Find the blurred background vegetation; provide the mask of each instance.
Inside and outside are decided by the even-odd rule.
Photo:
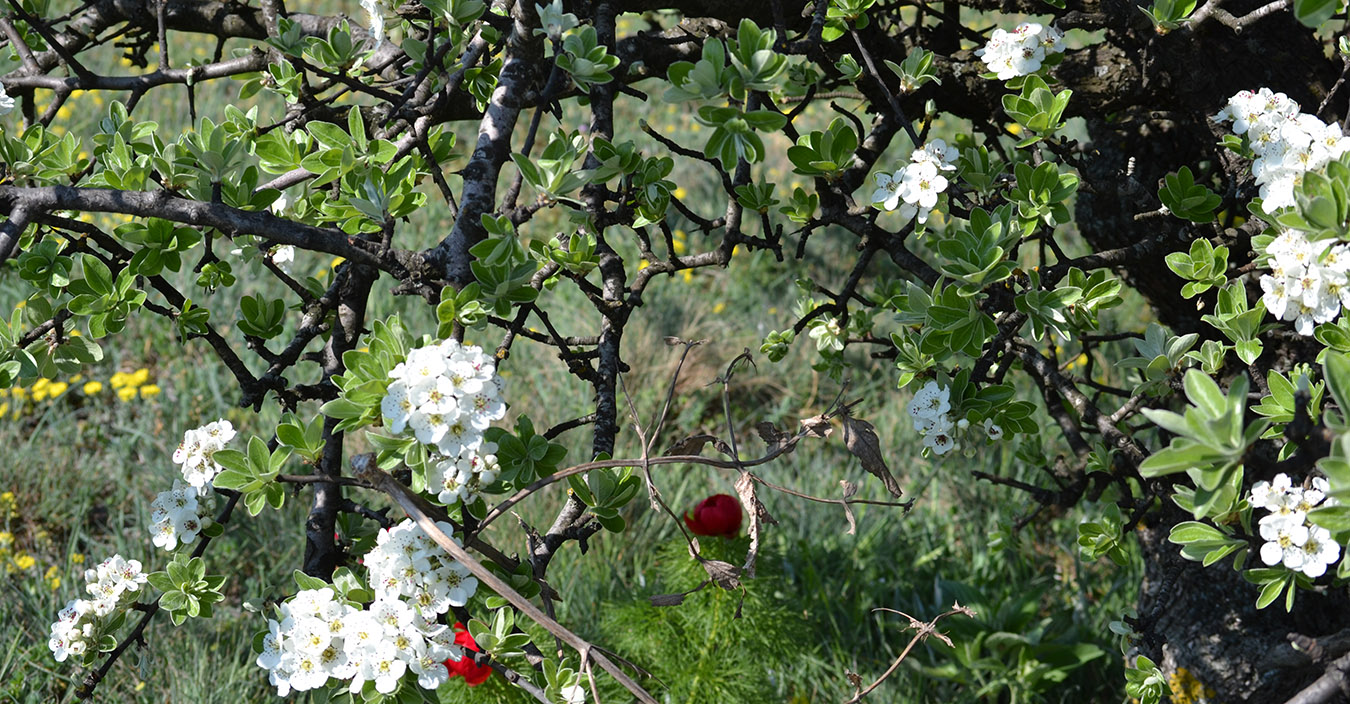
[[[888,460],[914,504],[913,511],[858,505],[856,536],[837,508],[776,494],[760,494],[779,524],[768,529],[758,579],[747,581],[743,619],[732,619],[740,595],[708,589],[671,608],[651,607],[647,595],[689,590],[701,582],[674,525],[639,498],[628,507],[626,533],[596,535],[584,556],[571,545],[553,562],[549,580],[563,594],[558,620],[647,669],[660,681],[652,687],[667,702],[838,702],[852,694],[848,671],[869,682],[881,674],[910,640],[906,618],[873,610],[884,606],[926,620],[959,601],[978,617],[943,622],[956,648],[925,641],[873,698],[880,702],[1117,702],[1123,699],[1120,644],[1107,627],[1133,604],[1141,571],[1136,557],[1125,567],[1080,561],[1075,542],[1080,511],[1025,521],[1032,504],[1016,492],[972,479],[971,468],[1039,484],[1055,453],[1052,433],[1021,448],[997,446],[925,460],[888,363],[852,354],[848,398],[862,398],[857,414],[875,424]],[[58,701],[83,674],[52,661],[47,646],[49,625],[65,602],[80,595],[83,569],[116,552],[159,570],[165,559],[149,542],[149,502],[177,476],[169,457],[185,430],[222,416],[245,432],[260,432],[278,417],[237,408],[232,379],[203,344],[180,344],[166,320],[137,316],[101,364],[68,378],[0,392],[0,647],[0,703]],[[644,416],[658,407],[679,355],[661,341],[666,334],[704,340],[681,376],[669,440],[699,432],[726,433],[717,387],[707,386],[743,348],[756,349],[766,333],[790,325],[800,277],[832,285],[846,277],[846,239],[814,234],[805,261],[778,263],[765,253],[738,256],[727,270],[687,272],[654,284],[624,338],[625,384]],[[307,495],[303,490],[282,509],[250,519],[239,513],[206,554],[209,571],[230,574],[226,601],[211,620],[193,620],[177,629],[161,618],[101,686],[98,698],[110,702],[263,702],[276,700],[249,646],[266,621],[243,603],[293,591],[289,575],[300,563]],[[787,427],[824,409],[840,392],[841,382],[813,368],[814,351],[804,338],[787,359],[736,375],[731,391],[733,423],[744,448],[760,420]],[[586,413],[590,398],[546,349],[520,338],[502,366],[513,416],[527,413],[542,428]],[[807,444],[764,470],[766,478],[812,495],[838,496],[842,479],[861,484],[860,496],[884,499],[884,490],[836,440]],[[635,128],[641,118],[680,144],[702,142],[687,106],[662,104],[656,96],[647,104],[621,99],[616,124],[649,153],[662,150]],[[670,505],[682,511],[712,493],[731,493],[731,476],[703,467],[660,468],[656,479]],[[238,296],[277,286],[258,265],[235,257],[239,285],[201,298],[225,333]],[[592,334],[598,321],[587,303],[560,287],[540,299],[564,334]],[[150,92],[135,117],[156,120],[165,136],[187,128],[186,97],[180,88]],[[89,139],[113,95],[81,94],[66,102],[54,128]],[[436,242],[451,226],[450,216],[435,198],[397,234],[405,247]],[[678,197],[693,205],[715,202],[716,181],[700,165],[677,159]],[[413,330],[435,330],[430,308],[385,294],[373,299],[370,319],[400,312]],[[496,678],[471,691],[459,679],[439,692],[443,701],[516,701],[507,684]],[[237,84],[198,85],[198,114],[217,118],[227,102],[246,108],[269,97],[236,101]],[[565,497],[559,484],[518,508],[521,519],[545,528]],[[779,145],[770,151],[767,180],[790,190],[799,184]],[[515,522],[501,521],[487,536],[507,553],[525,548]],[[301,252],[292,270],[323,280],[338,262]],[[524,231],[545,238],[568,227],[556,209],[542,212]],[[17,275],[0,271],[0,310],[22,302]],[[562,435],[573,461],[588,459],[589,433],[584,428]],[[175,55],[206,60],[211,49],[178,37]],[[708,539],[709,551],[743,555],[746,540]],[[697,252],[703,244],[687,223],[673,222],[681,245]],[[471,331],[468,341],[495,349],[501,333]],[[130,74],[143,70],[108,52],[108,66]],[[836,115],[812,110],[798,120],[818,127]],[[463,125],[458,153],[467,154],[476,125]],[[932,136],[956,139],[960,125],[936,125]],[[635,32],[645,21],[626,15],[620,32]],[[635,451],[636,437],[625,431],[618,452]],[[578,110],[563,125],[574,129],[585,119]],[[97,215],[92,220],[110,229],[119,221]],[[604,701],[624,701],[614,690]]]

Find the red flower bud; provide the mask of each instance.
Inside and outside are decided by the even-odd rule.
[[[453,625],[456,632],[455,644],[460,646],[466,651],[460,660],[447,660],[445,664],[450,672],[450,677],[460,676],[464,677],[468,686],[478,686],[488,679],[492,672],[491,666],[476,664],[468,651],[482,652],[462,622],[457,622]]]
[[[718,494],[709,497],[701,502],[694,508],[692,517],[688,512],[683,517],[689,529],[697,535],[708,536],[735,537],[739,531],[742,520],[742,510],[739,502],[735,497],[725,494]]]

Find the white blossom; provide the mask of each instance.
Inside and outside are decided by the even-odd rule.
[[[393,693],[410,669],[423,689],[435,689],[448,680],[449,673],[443,662],[458,655],[458,649],[444,640],[446,629],[432,618],[423,618],[402,596],[382,593],[366,609],[339,598],[330,587],[315,590],[303,590],[279,607],[279,619],[268,620],[268,632],[262,637],[262,651],[254,662],[268,672],[269,682],[276,687],[279,696],[326,687],[332,679],[345,682],[353,694],[359,692],[366,682],[373,682],[380,693]],[[404,548],[410,548],[413,559],[424,559],[418,553],[425,547],[415,541],[398,539],[383,542],[401,555],[410,555]]]
[[[956,448],[956,442],[952,432],[956,425],[948,414],[951,409],[949,387],[940,386],[937,381],[928,381],[915,395],[907,409],[911,417],[915,430],[921,434],[925,446],[939,457]]]
[[[215,477],[223,468],[213,460],[213,455],[224,447],[237,434],[231,423],[223,419],[186,432],[182,441],[173,455],[173,461],[181,466],[182,475],[187,482],[196,489],[199,495],[207,494]]]
[[[452,339],[413,350],[390,373],[391,381],[381,404],[382,414],[391,432],[400,435],[410,429],[420,443],[434,446],[441,458],[455,459],[467,452],[478,452],[483,444],[482,433],[495,421],[504,417],[506,410],[501,381],[496,375],[493,360],[476,346],[465,346]]]
[[[1306,172],[1320,169],[1350,150],[1350,139],[1343,135],[1339,125],[1325,123],[1313,115],[1301,112],[1299,105],[1282,93],[1273,92],[1266,87],[1255,91],[1242,91],[1234,95],[1214,119],[1220,122],[1231,121],[1234,134],[1247,134],[1247,141],[1255,156],[1252,167],[1263,200],[1262,207],[1268,215],[1294,205],[1294,192]]]
[[[984,47],[975,51],[985,64],[989,71],[996,73],[999,80],[1005,80],[1034,73],[1040,69],[1049,54],[1062,53],[1064,49],[1063,34],[1054,28],[1034,23],[1022,23],[1011,32],[1001,29],[995,29]]]
[[[1289,475],[1281,473],[1269,481],[1260,481],[1253,485],[1248,502],[1254,509],[1263,509],[1269,512],[1258,520],[1259,534],[1266,542],[1261,546],[1260,557],[1265,564],[1273,566],[1279,564],[1288,569],[1300,571],[1310,578],[1321,577],[1341,556],[1341,547],[1332,538],[1330,531],[1308,521],[1308,513],[1319,506],[1337,505],[1335,500],[1326,496],[1330,489],[1329,483],[1324,477],[1313,477],[1306,488],[1295,485]]]
[[[63,662],[71,656],[79,657],[88,652],[91,645],[95,646],[105,624],[117,611],[122,601],[134,601],[147,579],[139,561],[126,559],[119,555],[115,555],[84,571],[86,590],[93,598],[70,600],[58,614],[57,620],[51,624],[48,646],[57,662]]]
[[[409,519],[391,528],[382,530],[376,539],[376,547],[364,558],[377,599],[396,599],[414,597],[408,605],[424,617],[433,618],[454,606],[463,606],[476,591],[478,583],[463,566],[453,560]],[[448,534],[453,533],[453,527],[441,521],[437,525]]]
[[[1307,577],[1316,578],[1322,576],[1326,571],[1328,566],[1335,563],[1340,558],[1340,547],[1332,538],[1329,530],[1320,526],[1312,525],[1308,527],[1308,536],[1301,548],[1303,555],[1303,563],[1300,569]]]
[[[921,223],[926,222],[930,212],[937,202],[938,195],[945,191],[950,181],[941,173],[954,170],[957,151],[939,138],[922,147],[912,150],[909,163],[893,173],[877,173],[874,177],[878,187],[873,191],[871,198],[874,205],[887,211],[898,210],[904,219],[915,218]]]
[[[157,546],[170,551],[174,550],[180,545],[187,545],[194,542],[202,527],[198,509],[197,493],[176,479],[172,489],[159,493],[151,505],[152,533],[152,542]]]
[[[1286,517],[1268,516],[1276,520],[1262,520],[1259,531],[1262,538],[1267,541],[1260,550],[1260,557],[1265,564],[1271,566],[1282,564],[1288,569],[1297,570],[1302,568],[1306,559],[1306,554],[1302,548],[1309,538],[1309,530],[1301,521]]]

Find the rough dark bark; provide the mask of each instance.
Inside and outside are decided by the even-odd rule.
[[[1316,660],[1293,648],[1291,634],[1319,640],[1350,628],[1350,610],[1343,590],[1299,592],[1293,613],[1285,613],[1282,601],[1259,611],[1255,605],[1259,590],[1231,568],[1231,557],[1209,567],[1182,559],[1176,545],[1166,541],[1171,525],[1188,517],[1175,508],[1164,513],[1167,518],[1138,531],[1146,572],[1140,595],[1139,614],[1145,635],[1138,648],[1170,673],[1184,666],[1205,686],[1213,688],[1222,702],[1283,702],[1322,676],[1335,652]]]

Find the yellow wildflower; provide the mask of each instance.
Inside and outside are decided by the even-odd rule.
[[[147,383],[149,379],[149,371],[145,368],[140,368],[131,375],[128,381],[129,385],[138,387]]]
[[[83,564],[85,560],[83,553],[77,552],[72,552],[69,558],[73,564]]]
[[[132,375],[122,372],[116,372],[111,376],[110,381],[111,384],[114,389],[119,389],[127,385],[131,376]]]
[[[12,533],[8,531],[0,531],[0,550],[7,549],[14,543],[14,537]]]
[[[48,386],[49,396],[54,399],[64,393],[68,388],[68,384],[65,382],[54,382]]]
[[[137,397],[137,389],[134,387],[127,386],[117,390],[117,394],[120,400],[124,402],[130,401]]]
[[[32,568],[37,563],[34,557],[28,554],[21,554],[14,558],[14,564],[21,570],[26,571]]]
[[[715,304],[712,310],[713,314],[720,314],[725,310],[727,306],[725,302],[720,301]]]
[[[154,384],[148,384],[140,387],[140,395],[142,399],[147,399],[159,394],[161,391],[160,387]]]
[[[681,200],[685,199],[688,194],[686,189],[682,187],[678,187],[673,191],[672,195],[676,198]]]
[[[685,269],[680,272],[682,278],[685,283],[689,283],[692,282],[693,275],[692,270]]]
[[[89,381],[83,385],[82,390],[85,395],[91,396],[100,393],[103,389],[103,384],[98,381]]]

